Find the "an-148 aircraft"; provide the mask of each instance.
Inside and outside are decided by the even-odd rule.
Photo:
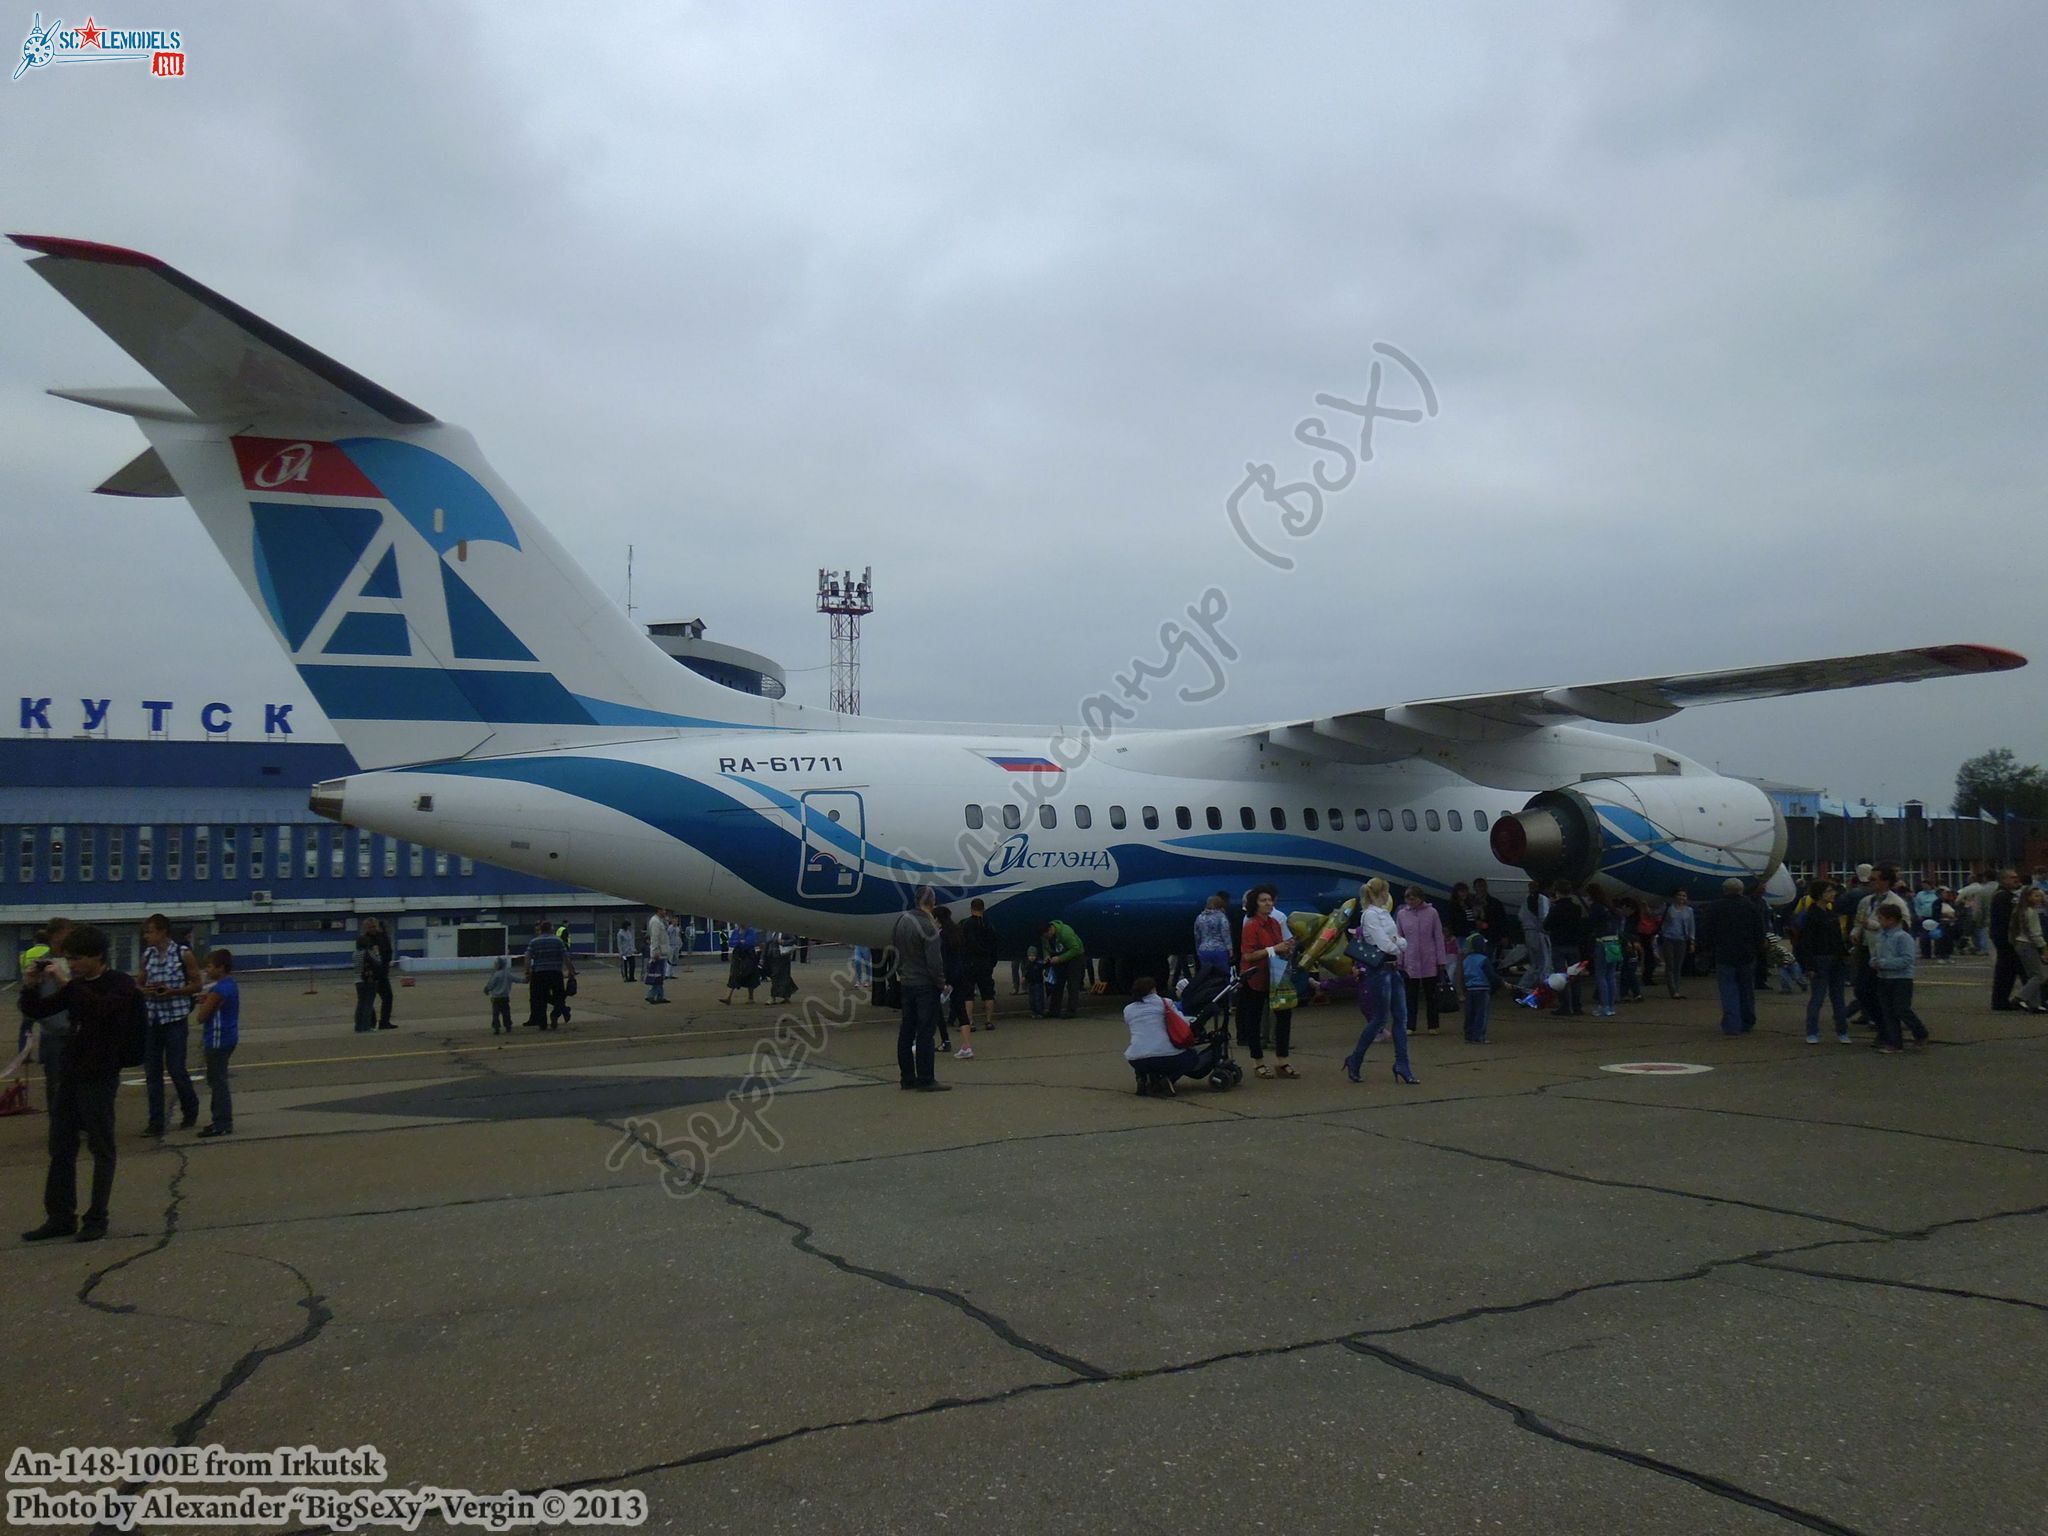
[[[1373,875],[1441,894],[1455,881],[1491,873],[1510,900],[1527,879],[1594,879],[1640,894],[1715,893],[1731,875],[1786,890],[1784,825],[1763,791],[1657,746],[1581,724],[1657,722],[1688,706],[2002,670],[2026,664],[2010,651],[1960,644],[1718,672],[1425,700],[1242,727],[1124,732],[1088,745],[1072,730],[876,721],[746,695],[707,681],[669,658],[612,603],[488,466],[468,434],[325,356],[154,258],[76,239],[15,236],[38,272],[162,386],[52,391],[135,419],[150,447],[98,488],[113,495],[185,497],[363,771],[314,788],[312,809],[347,824],[640,901],[847,941],[878,944],[921,883],[956,901],[981,896],[1002,936],[1019,946],[1059,914],[1102,953],[1159,956],[1184,946],[1192,914],[1210,893],[1272,880],[1284,907],[1328,910]]]

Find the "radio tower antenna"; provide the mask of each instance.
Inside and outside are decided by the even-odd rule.
[[[819,570],[817,609],[831,618],[831,694],[829,708],[835,712],[856,715],[860,713],[859,662],[860,619],[874,610],[870,565],[856,581],[850,571],[836,573],[823,568]]]

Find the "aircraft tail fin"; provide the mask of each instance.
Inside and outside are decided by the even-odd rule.
[[[115,493],[150,494],[167,478],[194,509],[352,754],[365,767],[617,741],[680,731],[795,728],[802,710],[713,684],[669,658],[611,602],[494,473],[467,435],[148,256],[84,242],[18,236],[36,271],[159,380],[164,390],[66,392],[70,398],[132,416],[152,449],[102,487]]]

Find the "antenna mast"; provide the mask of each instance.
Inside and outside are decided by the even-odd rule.
[[[821,568],[819,572],[817,610],[831,618],[831,694],[829,706],[834,712],[855,715],[860,714],[859,661],[859,620],[874,610],[870,565],[856,581],[849,571],[837,573]]]

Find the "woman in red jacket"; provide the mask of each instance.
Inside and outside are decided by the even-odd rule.
[[[1270,1071],[1264,1061],[1264,1019],[1270,995],[1270,958],[1292,955],[1294,942],[1273,912],[1276,890],[1270,885],[1259,885],[1246,894],[1246,916],[1240,940],[1240,971],[1243,981],[1237,996],[1236,1016],[1239,1044],[1252,1056],[1257,1077],[1299,1078],[1287,1059],[1290,1047],[1291,1011],[1274,1013],[1277,1068]]]

